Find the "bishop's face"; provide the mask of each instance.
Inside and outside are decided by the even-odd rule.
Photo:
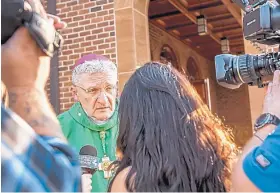
[[[111,117],[115,109],[117,92],[117,75],[112,73],[103,73],[99,72],[97,73],[86,73],[79,75],[80,81],[79,79],[79,84],[74,86],[74,93],[81,104],[86,113],[91,117],[99,121],[105,121]]]

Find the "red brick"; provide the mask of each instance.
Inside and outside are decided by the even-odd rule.
[[[104,5],[103,8],[104,9],[113,9],[114,8],[114,4],[106,4],[108,5]]]
[[[85,32],[81,32],[80,35],[81,36],[86,36],[91,34],[91,32],[89,31],[83,31]]]
[[[102,7],[100,6],[96,6],[92,8],[89,10],[92,12],[97,12],[102,10]]]
[[[74,53],[83,53],[85,49],[86,48],[77,48],[79,49],[74,49]]]
[[[73,21],[72,18],[63,18],[63,21],[67,23],[69,23]],[[69,28],[69,25],[68,26]]]
[[[97,24],[98,29],[99,28],[103,27],[108,26],[108,22],[106,21],[102,22]]]
[[[72,7],[72,10],[79,10],[83,9],[84,6],[80,4],[78,5],[76,5]]]
[[[110,13],[106,10],[104,11],[97,12],[97,16],[100,17],[101,16],[105,16],[109,14]]]
[[[98,23],[104,20],[103,19],[102,17],[96,17],[91,19],[91,23]]]
[[[62,32],[61,30],[62,34],[68,34],[73,32],[73,29],[69,28],[65,28],[67,29],[63,29]]]
[[[110,27],[106,27],[105,26],[104,31],[114,31],[114,26],[108,26]]]
[[[67,7],[63,8],[60,10],[62,14],[63,13],[68,13],[72,10],[71,7]]]
[[[64,76],[68,76],[71,77],[72,75],[72,71],[70,69],[69,71],[65,71],[63,74]],[[68,68],[69,70],[69,65]]]
[[[68,55],[73,54],[73,50],[65,50],[63,51],[62,52],[63,55]]]
[[[86,41],[89,41],[94,40],[98,37],[95,35],[90,35],[92,36],[87,36],[86,39]]]
[[[91,19],[96,17],[96,13],[90,13],[85,15],[85,19]]]
[[[66,97],[72,97],[74,95],[71,93],[64,93],[63,96]]]
[[[84,37],[80,37],[75,39],[74,38],[73,43],[79,43],[83,41],[84,41]]]
[[[72,1],[68,3],[67,4],[68,8],[70,6],[77,5],[77,1]]]
[[[104,49],[109,48],[109,44],[101,44],[103,45],[99,45],[98,48],[98,49],[102,50],[100,49]]]
[[[75,16],[77,17],[73,17],[73,21],[79,21],[84,19],[84,16]]]
[[[69,46],[69,49],[72,49],[79,48],[79,44],[77,43],[75,44],[73,44]]]
[[[100,39],[92,41],[92,45],[104,44],[102,43],[104,43],[104,39]]]
[[[106,54],[115,53],[115,48],[110,48],[112,49],[107,49],[105,52]]]
[[[68,23],[68,28],[78,27],[78,25],[79,27],[78,22],[74,22],[72,23]],[[72,19],[72,18],[71,17],[71,19]]]
[[[90,0],[79,0],[79,3],[86,3],[90,2]]]
[[[103,55],[104,54],[104,50],[99,50],[97,51],[96,51],[93,53]]]
[[[85,10],[81,10],[77,13],[79,13],[79,15],[88,14],[89,12],[89,10],[87,9],[83,9]]]
[[[104,38],[109,37],[109,33],[101,33],[103,34],[99,34],[98,37],[99,38]]]
[[[73,42],[72,40],[68,39],[67,38],[64,42],[65,45],[70,44],[74,43]]]
[[[96,28],[96,24],[93,24],[85,26],[85,30],[91,30]]]
[[[56,6],[56,7],[58,10],[66,7],[66,3],[58,3]]]
[[[83,42],[82,44],[81,42],[81,47],[86,47],[91,46],[91,42]]]
[[[88,3],[84,4],[84,8],[90,8],[95,6],[95,3],[93,2]]]
[[[77,60],[78,59],[80,55],[78,54],[73,54],[75,55],[70,55],[69,59]]]
[[[73,33],[75,34],[71,34],[67,36],[68,39],[75,38],[79,37],[78,36],[78,33]]]
[[[68,58],[68,56],[60,56],[60,58],[58,59],[63,60],[67,60]]]
[[[67,13],[67,17],[77,16],[78,14],[78,12],[76,11],[72,11]]]
[[[67,66],[72,65],[75,63],[72,61],[63,61],[63,65]]]
[[[91,47],[87,47],[86,49],[87,53],[89,51],[96,51],[97,49],[97,47],[95,46],[89,46]]]
[[[72,83],[70,82],[66,82],[65,81],[64,86],[72,86]]]
[[[92,34],[99,34],[103,32],[103,28],[99,28],[99,29],[92,30],[91,33]]]
[[[95,3],[98,5],[103,5],[107,4],[107,0],[100,0]]]
[[[111,38],[107,38],[106,37],[105,42],[114,42],[115,40],[115,38],[113,37],[109,37]]]
[[[57,15],[61,18],[66,18],[67,14],[68,13],[62,13]]]
[[[104,19],[105,21],[114,20],[114,15],[108,15],[104,17]]]
[[[73,31],[75,32],[79,32],[84,30],[84,27],[77,27],[76,29],[75,27]]]

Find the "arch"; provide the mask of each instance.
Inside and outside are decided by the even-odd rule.
[[[116,41],[117,55],[117,59],[119,79],[119,86],[121,92],[125,83],[138,66],[142,64],[151,60],[150,44],[149,35],[148,10],[150,0],[114,0],[115,21]]]
[[[187,61],[186,67],[185,72],[186,70],[186,73],[191,81],[196,80],[197,80],[201,79],[201,74],[196,61],[193,57],[189,57]]]
[[[179,66],[177,57],[172,47],[167,44],[164,44],[161,49],[160,56],[160,60],[162,63],[169,64],[169,63],[173,66],[179,70],[181,69],[178,69]]]

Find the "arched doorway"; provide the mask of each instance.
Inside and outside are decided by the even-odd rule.
[[[185,69],[186,74],[189,80],[195,88],[198,93],[205,104],[207,104],[210,109],[211,109],[211,103],[209,93],[210,95],[210,90],[209,79],[203,79],[200,72],[199,68],[196,61],[193,57],[189,57],[191,58],[188,58],[187,63]]]
[[[179,71],[178,67],[179,66],[178,64],[178,60],[176,55],[173,49],[168,45],[164,45],[161,50],[160,55],[160,62],[164,63],[165,64],[171,65],[178,69]]]

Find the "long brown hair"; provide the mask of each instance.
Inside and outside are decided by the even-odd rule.
[[[201,191],[222,192],[229,190],[230,184],[231,164],[235,157],[236,153],[236,148],[233,142],[230,130],[222,124],[220,120],[210,112],[188,80],[173,67],[161,64],[156,62],[151,62],[136,70],[125,86],[120,99],[119,112],[119,119],[120,123],[118,140],[117,141],[117,148],[122,152],[123,156],[118,165],[116,175],[127,167],[131,167],[125,182],[128,191],[145,192],[167,192],[171,191],[178,192],[197,192]],[[114,178],[110,185],[111,188]]]

